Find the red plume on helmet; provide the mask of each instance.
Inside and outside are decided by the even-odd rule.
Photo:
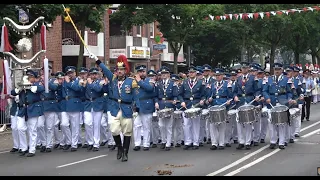
[[[130,69],[128,61],[126,57],[127,56],[121,55],[119,57],[118,55],[117,61],[117,65],[119,62],[123,62],[124,66],[125,64],[126,74],[128,74],[130,73]]]

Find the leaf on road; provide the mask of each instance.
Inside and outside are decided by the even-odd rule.
[[[158,175],[172,175],[173,171],[169,170],[158,170],[156,171]]]

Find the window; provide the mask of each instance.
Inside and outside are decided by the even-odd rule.
[[[150,38],[154,38],[154,23],[150,23],[152,24],[149,24],[149,28]]]
[[[141,37],[141,26],[136,26],[137,34],[136,32],[137,36],[137,37]]]

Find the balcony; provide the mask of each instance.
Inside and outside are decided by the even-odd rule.
[[[76,31],[74,30],[63,30],[62,33],[62,45],[80,45],[81,41]],[[87,39],[87,44],[90,46],[97,46],[98,42],[98,36],[95,32],[91,32],[85,31],[85,35],[84,39]]]
[[[148,39],[144,37],[140,37],[126,36],[110,36],[110,49],[124,49],[128,46],[148,47]]]

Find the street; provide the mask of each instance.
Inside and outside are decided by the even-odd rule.
[[[223,150],[211,151],[210,146],[206,144],[198,150],[190,150],[186,151],[181,148],[174,148],[170,151],[164,151],[157,148],[146,151],[140,151],[136,152],[132,150],[129,153],[129,158],[128,162],[122,162],[116,159],[116,151],[110,152],[107,147],[101,147],[99,152],[89,152],[85,149],[80,148],[77,152],[64,152],[61,150],[54,150],[50,153],[41,153],[37,150],[36,156],[31,158],[21,157],[17,154],[12,154],[6,151],[0,152],[0,174],[4,176],[26,176],[30,175],[41,176],[101,176],[105,175],[110,176],[156,176],[162,174],[167,174],[177,176],[317,176],[317,167],[320,167],[320,123],[319,119],[320,113],[318,110],[320,105],[311,105],[311,121],[303,121],[300,138],[296,139],[295,144],[289,144],[285,150],[275,149],[271,150],[268,143],[261,144],[257,147],[254,147],[250,150],[236,150],[236,145],[234,144],[230,147]],[[268,138],[265,142],[269,142]]]

